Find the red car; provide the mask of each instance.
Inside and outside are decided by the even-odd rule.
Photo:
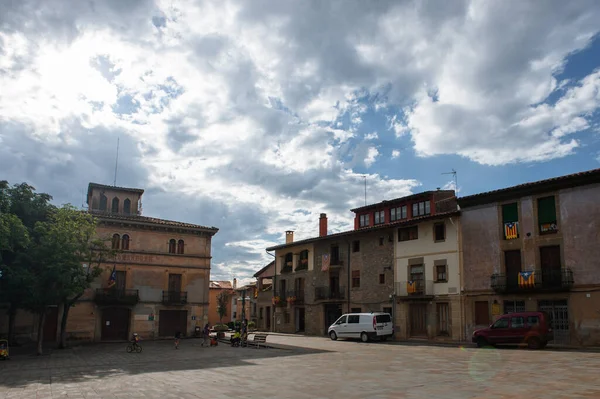
[[[474,331],[472,337],[472,342],[476,343],[478,347],[493,346],[500,344],[525,344],[531,349],[542,349],[546,346],[548,342],[554,340],[551,317],[548,313],[541,311],[535,311],[533,312],[523,312],[507,314],[502,316],[493,323],[490,327]]]

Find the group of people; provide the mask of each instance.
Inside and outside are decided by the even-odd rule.
[[[247,326],[248,322],[246,318],[242,323],[241,327],[237,328],[234,334],[231,339],[231,346],[240,346],[240,343],[243,347],[247,337]],[[216,338],[210,338],[210,328],[209,323],[206,323],[201,333],[202,340],[201,346],[216,346],[217,342]],[[182,333],[180,331],[176,331],[174,338],[175,349],[179,349],[180,341],[182,337]],[[131,342],[138,343],[139,337],[137,333],[134,333]]]
[[[246,346],[247,336],[247,326],[248,322],[246,318],[242,322],[242,323],[240,328],[236,328],[235,332],[231,338],[231,346]]]
[[[207,322],[202,330],[202,336],[203,342],[202,340],[201,346],[210,346],[211,344],[210,331],[209,322],[208,324]],[[175,335],[175,349],[179,349],[179,346],[182,335],[182,333],[178,331]]]

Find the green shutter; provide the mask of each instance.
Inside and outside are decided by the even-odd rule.
[[[538,199],[538,223],[541,224],[549,223],[553,223],[557,221],[556,215],[555,200],[554,196],[547,197]]]
[[[518,222],[518,208],[517,203],[510,203],[512,204],[508,204],[502,205],[502,215],[503,223],[514,222]]]

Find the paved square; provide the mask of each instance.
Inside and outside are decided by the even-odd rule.
[[[223,344],[213,348],[200,347],[198,340],[184,340],[179,350],[174,349],[171,342],[143,342],[144,350],[141,354],[125,353],[125,344],[105,344],[79,347],[40,357],[24,355],[0,363],[0,398],[234,398],[320,398],[419,399],[440,398],[505,399],[600,398],[600,354],[571,351],[531,351],[524,349],[485,349],[436,347],[342,341],[334,342],[324,338],[271,335],[268,339],[281,349],[232,348]]]

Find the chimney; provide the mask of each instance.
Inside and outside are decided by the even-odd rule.
[[[235,290],[237,287],[237,280],[235,277],[233,280],[233,289]]]
[[[328,221],[327,217],[325,213],[321,213],[320,215],[319,222],[319,235],[320,237],[327,236],[328,232]]]
[[[293,231],[287,231],[285,232],[286,236],[286,244],[294,243],[293,242]]]

